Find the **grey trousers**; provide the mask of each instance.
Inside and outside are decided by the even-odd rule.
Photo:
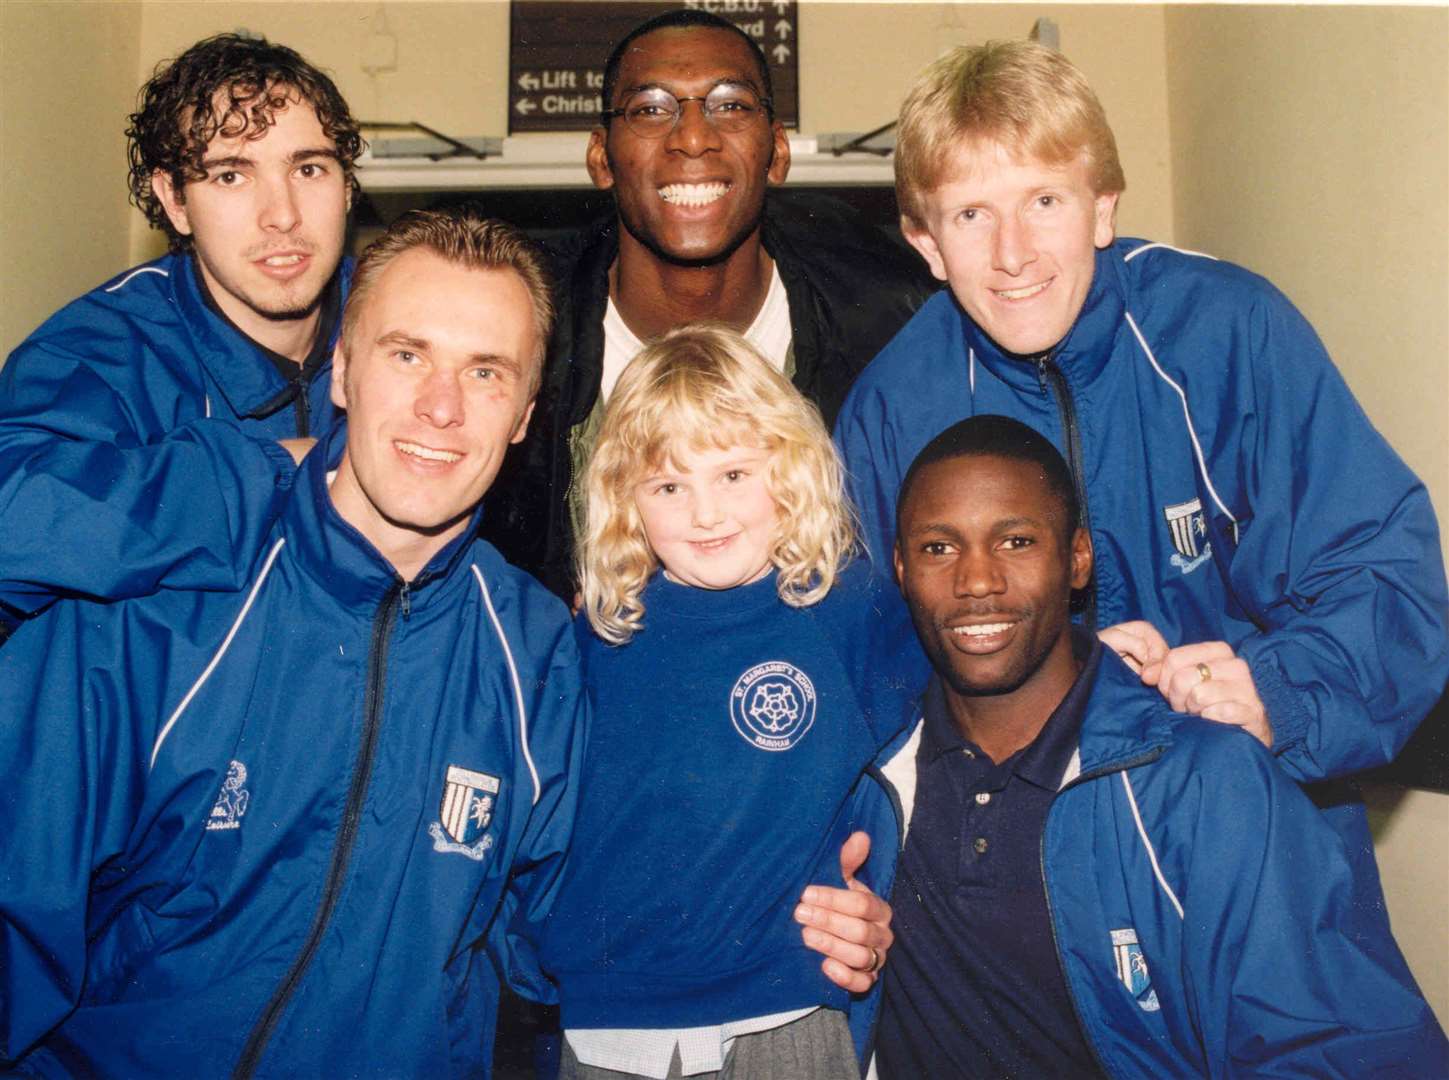
[[[693,1074],[686,1080],[859,1080],[860,1073],[850,1032],[843,1013],[836,1010],[821,1008],[793,1022],[774,1029],[738,1037],[733,1042],[720,1071]],[[580,1064],[564,1037],[559,1080],[644,1080],[635,1074]],[[669,1074],[670,1080],[682,1080],[680,1059],[677,1050]]]

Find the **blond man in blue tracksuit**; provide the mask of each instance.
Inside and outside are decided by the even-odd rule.
[[[897,493],[907,465],[933,436],[964,416],[1011,415],[1045,434],[1067,458],[1095,553],[1094,574],[1080,594],[1081,621],[1139,666],[1173,708],[1252,731],[1299,782],[1332,781],[1391,761],[1444,690],[1449,674],[1449,607],[1437,523],[1425,488],[1369,423],[1310,326],[1283,295],[1258,276],[1207,256],[1115,236],[1115,211],[1125,180],[1103,108],[1080,72],[1058,53],[1028,41],[956,49],[923,72],[902,107],[895,167],[904,233],[948,288],[930,300],[857,380],[835,427],[870,549],[881,560],[892,551]],[[1377,877],[1363,807],[1346,783],[1314,791],[1369,878]]]

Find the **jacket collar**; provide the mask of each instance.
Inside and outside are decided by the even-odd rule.
[[[1070,385],[1076,388],[1088,385],[1101,375],[1111,358],[1116,337],[1124,325],[1125,301],[1121,254],[1122,240],[1096,252],[1093,279],[1081,312],[1063,340],[1041,357],[1027,358],[1003,352],[956,304],[969,358],[1015,388],[1042,393],[1037,361],[1048,357],[1060,368]]]
[[[289,388],[280,373],[259,351],[260,346],[234,327],[208,304],[198,279],[193,254],[168,255],[168,276],[173,300],[179,310],[181,323],[190,338],[196,355],[217,386],[234,414],[243,417],[262,417],[276,407],[274,400]],[[340,281],[337,314],[332,326],[323,328],[330,352],[339,331],[341,310],[349,289],[353,267],[351,258],[344,258],[337,271]]]
[[[390,590],[403,584],[395,569],[360,531],[340,516],[331,500],[329,485],[345,449],[347,429],[346,417],[341,417],[333,429],[304,460],[297,474],[293,495],[283,516],[282,529],[297,564],[337,601],[348,608],[369,609],[377,606]],[[482,509],[476,509],[467,528],[434,556],[407,588],[408,608],[414,610],[427,607],[461,585],[465,586],[467,556],[477,532]]]
[[[1092,641],[1092,654],[1063,703],[1079,714],[1068,719],[1078,730],[1078,746],[1061,784],[1062,788],[1080,778],[1118,770],[1159,756],[1173,741],[1174,714],[1155,688],[1144,686],[1138,676],[1113,652]],[[899,793],[908,822],[916,781],[915,759],[921,743],[924,715],[918,706],[914,721],[879,754],[880,771]],[[1089,693],[1077,692],[1089,680]],[[1085,636],[1086,631],[1076,628],[1072,633]]]

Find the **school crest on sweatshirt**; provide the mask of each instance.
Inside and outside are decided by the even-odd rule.
[[[786,751],[800,742],[813,724],[816,713],[816,692],[812,682],[804,672],[788,662],[775,660],[755,665],[738,677],[731,691],[729,705],[733,725],[742,738],[759,749],[770,751]]]

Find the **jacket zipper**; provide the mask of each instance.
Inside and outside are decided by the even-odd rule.
[[[1039,866],[1052,940],[1069,1000],[1085,1042],[1103,1076],[1111,1077],[1115,1075],[1106,1065],[1093,1033],[1086,1024],[1067,970],[1063,955],[1047,876],[1046,857],[1046,830],[1044,826],[1039,848]],[[1118,764],[1106,765],[1091,772],[1082,774],[1057,792],[1052,801],[1053,808],[1058,796],[1064,791],[1086,781],[1114,772],[1119,772],[1155,761],[1163,754],[1163,747],[1156,747],[1139,757]]]
[[[310,406],[308,392],[309,388],[299,380],[296,402],[296,415],[297,437],[308,437],[310,429]]]
[[[386,593],[373,619],[365,694],[363,732],[336,841],[322,896],[306,941],[248,1037],[232,1075],[235,1080],[251,1078],[287,1004],[298,987],[329,926],[344,884],[352,849],[355,843],[375,756],[381,722],[388,647],[395,618],[406,584],[398,581]]]
[[[1080,434],[1073,401],[1064,376],[1052,353],[1037,359],[1038,378],[1043,390],[1056,399],[1068,454],[1068,466],[1072,477],[1079,508],[1080,524],[1091,535],[1090,510],[1082,471],[1083,463]],[[1084,624],[1089,631],[1097,630],[1097,575],[1095,564],[1087,588],[1086,606],[1083,615]]]

